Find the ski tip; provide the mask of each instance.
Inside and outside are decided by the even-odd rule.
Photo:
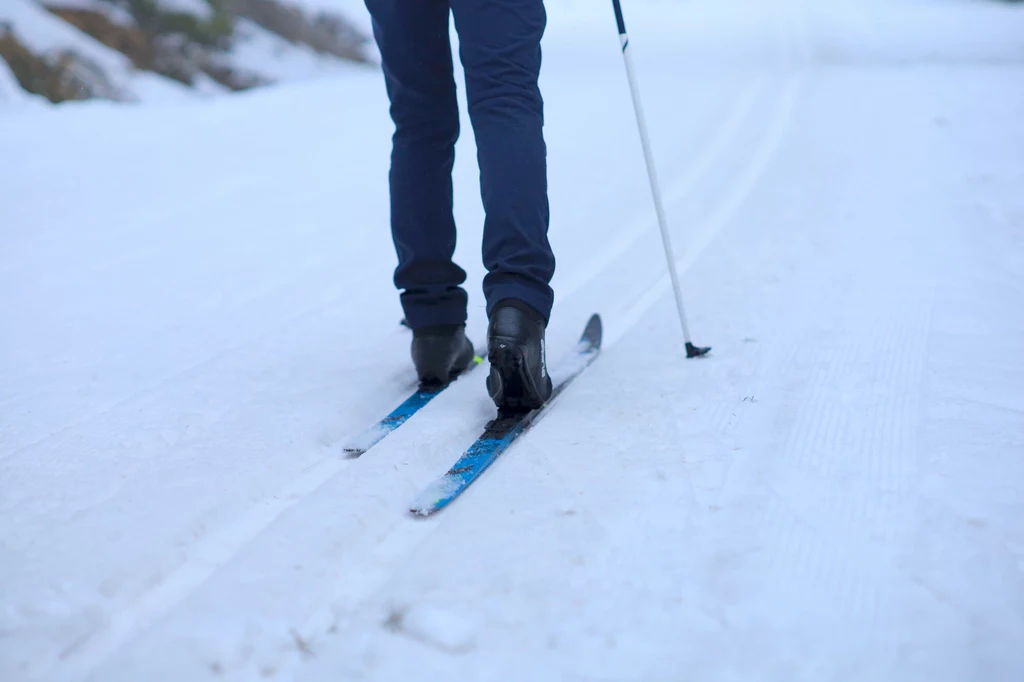
[[[447,506],[465,487],[467,483],[457,476],[446,474],[425,488],[410,506],[410,512],[414,515],[422,517],[428,516]]]
[[[690,342],[686,342],[685,346],[686,348],[687,358],[705,357],[711,349],[711,347],[698,347]]]
[[[599,314],[594,313],[590,318],[585,328],[580,341],[589,345],[594,348],[601,348],[603,333],[603,325]]]
[[[425,492],[413,503],[409,509],[411,515],[416,518],[424,518],[432,515],[447,505],[452,500],[439,498],[435,495],[430,495],[430,492]]]

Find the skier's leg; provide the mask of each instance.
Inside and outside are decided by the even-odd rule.
[[[529,410],[543,404],[553,391],[545,361],[545,331],[554,298],[549,284],[556,264],[547,237],[549,218],[546,170],[546,148],[543,136],[543,104],[538,85],[541,57],[540,43],[547,19],[542,0],[450,0],[460,41],[460,57],[465,68],[468,106],[478,149],[482,198],[486,214],[483,245],[484,263],[488,271],[483,282],[489,319],[488,352],[491,368],[487,383],[489,395],[501,410]]]
[[[393,282],[402,291],[401,298],[407,321],[413,329],[442,325],[462,325],[466,320],[467,293],[460,287],[467,274],[452,261],[456,242],[451,175],[459,129],[459,120],[449,37],[449,8],[447,0],[366,0],[382,62],[391,115],[395,124],[390,173],[392,234],[398,259]]]
[[[549,208],[547,192],[546,148],[543,136],[543,104],[538,84],[541,61],[540,41],[547,21],[543,0],[450,0],[460,43],[460,57],[465,69],[468,106],[477,145],[483,203],[486,213],[483,244],[483,260],[488,272],[483,281],[489,316],[502,300],[513,299],[527,304],[546,321],[549,317],[554,296],[549,285],[556,264],[548,240]]]

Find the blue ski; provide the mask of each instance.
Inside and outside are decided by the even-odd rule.
[[[550,371],[554,385],[551,397],[543,406],[530,412],[499,416],[487,424],[482,435],[471,445],[448,472],[428,486],[411,505],[410,511],[417,515],[426,516],[438,511],[449,504],[483,473],[537,418],[543,411],[599,354],[602,338],[602,326],[600,317],[595,314],[590,319],[578,344]]]
[[[348,458],[357,458],[398,428],[447,388],[452,382],[436,386],[419,386],[416,391],[385,417],[360,434],[349,440],[343,449]],[[483,357],[478,353],[474,358],[474,363],[459,376],[465,375],[483,362]]]

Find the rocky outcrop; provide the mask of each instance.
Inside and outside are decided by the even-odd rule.
[[[50,4],[43,6],[49,11],[105,45],[120,52],[128,57],[136,68],[153,71],[186,83],[192,82],[187,76],[172,68],[162,68],[158,47],[150,36],[137,26],[117,24],[102,12]]]
[[[270,79],[255,74],[233,69],[219,53],[221,48],[230,44],[226,38],[197,21],[192,22],[163,20],[163,33],[151,33],[159,23],[155,21],[144,22],[152,27],[148,31],[138,25],[127,25],[115,22],[107,15],[97,11],[54,5],[45,5],[49,11],[105,45],[125,54],[136,68],[154,72],[191,86],[202,73],[232,90],[243,90],[271,83]]]
[[[64,101],[97,98],[120,100],[130,99],[108,80],[101,67],[87,58],[71,49],[52,51],[45,54],[36,54],[18,39],[13,26],[0,22],[0,57],[6,61],[19,84],[26,91],[43,96],[55,104]]]
[[[370,38],[340,16],[324,12],[309,13],[278,0],[206,0],[210,11],[191,13],[167,10],[158,0],[39,0],[41,7],[99,43],[126,56],[135,70],[153,72],[188,86],[196,86],[203,76],[235,91],[271,84],[273,78],[232,63],[232,48],[240,38],[235,32],[236,19],[245,19],[295,45],[347,61],[367,63]],[[0,58],[6,60],[22,89],[45,96],[53,102],[88,98],[131,99],[106,78],[101,67],[72,48],[35,54],[28,44],[15,38],[15,27],[0,28]]]
[[[369,37],[364,35],[348,22],[340,17],[323,12],[308,15],[299,8],[286,5],[276,0],[229,0],[227,7],[234,16],[243,17],[295,44],[305,45],[321,53],[331,54],[340,58],[360,62],[367,62],[366,46],[369,42]]]

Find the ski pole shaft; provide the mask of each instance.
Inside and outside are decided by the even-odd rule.
[[[635,112],[655,208],[680,322],[682,329],[688,357],[697,357],[706,354],[710,349],[693,346],[689,333],[679,279],[667,224],[644,114],[629,49],[629,42],[620,0],[612,0],[617,24],[625,67]]]

